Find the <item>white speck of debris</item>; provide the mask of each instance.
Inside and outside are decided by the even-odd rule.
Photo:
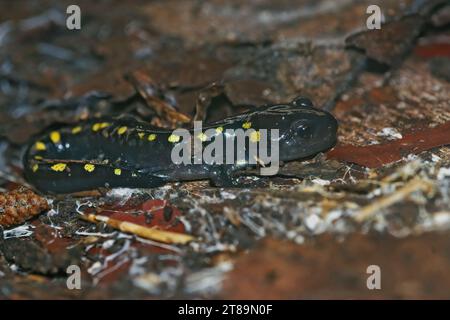
[[[137,277],[133,280],[134,285],[149,292],[153,294],[157,294],[161,293],[159,288],[162,282],[161,279],[158,274],[151,272],[144,274]]]
[[[287,238],[292,240],[297,234],[298,233],[292,230],[291,230],[287,232],[286,235]]]
[[[428,231],[444,230],[448,230],[450,227],[450,212],[448,211],[440,211],[426,217],[423,221],[421,225],[422,229]]]
[[[105,233],[95,232],[77,231],[75,233],[76,235],[87,236],[92,236],[106,238],[110,237],[116,234],[118,232]]]
[[[52,217],[58,214],[59,212],[53,209],[52,209],[48,211],[47,214],[48,217]]]
[[[217,244],[210,246],[208,246],[205,250],[206,253],[223,252],[225,251],[230,252],[236,252],[236,246],[232,244],[228,244],[218,243]]]
[[[450,224],[450,212],[439,212],[433,215],[433,221],[436,226],[446,226]]]
[[[170,185],[166,185],[159,188],[153,190],[152,194],[155,199],[165,199],[168,194],[169,198],[173,198],[172,195],[176,196],[179,193],[175,192],[179,189],[176,186],[175,188]]]
[[[164,286],[164,291],[175,292],[179,284],[179,280],[184,271],[182,267],[169,267],[159,274],[151,272],[142,275],[137,277],[133,280],[134,285],[143,289],[153,294],[161,294],[162,289]]]
[[[125,240],[125,242],[122,248],[116,252],[109,255],[105,258],[105,268],[107,264],[107,262],[115,260],[115,259],[128,251],[130,247],[130,242],[129,240]],[[108,241],[110,241],[109,239]]]
[[[99,277],[98,278],[93,280],[97,282],[99,278],[105,276],[99,273],[106,269],[106,274],[114,270],[112,268],[106,268],[108,267],[108,262],[114,261],[117,258],[126,253],[129,253],[130,246],[130,242],[129,240],[125,240],[123,247],[116,252],[109,255],[105,257],[105,258],[102,264],[98,261],[96,261],[88,270],[88,271],[91,275],[95,275]],[[119,267],[120,263],[118,262],[114,265],[118,267]],[[121,263],[128,259],[125,257],[126,258],[121,260]],[[111,240],[106,240],[109,241]]]
[[[434,154],[432,154],[431,157],[432,161],[435,162],[440,162],[438,161],[442,160],[442,158]]]
[[[117,270],[122,266],[126,264],[130,260],[129,257],[124,257],[122,258],[117,260],[112,267],[104,268],[103,269],[100,273],[96,274],[93,280],[93,284],[96,285],[97,285],[100,280],[107,275]]]
[[[111,189],[107,194],[108,197],[115,198],[119,198],[126,202],[129,199],[135,194],[139,194],[142,193],[142,192],[136,189],[128,188],[113,188],[115,189]]]
[[[192,226],[188,219],[187,220],[184,216],[180,216],[179,219],[179,220],[184,226],[186,233],[190,233],[192,230]]]
[[[34,229],[34,227],[28,224],[25,224],[9,230],[5,230],[3,233],[4,235],[4,239],[16,238],[27,237],[33,234],[33,230],[29,230],[32,229]]]
[[[317,215],[313,214],[308,216],[304,219],[305,225],[310,231],[316,231],[321,223],[321,220]]]
[[[203,194],[202,197],[202,202],[207,203],[220,203],[223,201],[220,198],[215,195],[211,196],[206,194]]]
[[[450,177],[450,168],[447,168],[444,167],[440,168],[438,173],[437,176],[438,180],[442,180],[447,177]]]
[[[375,221],[373,227],[374,230],[381,233],[385,231],[388,225],[385,218],[382,214],[380,214]],[[368,233],[369,231],[369,225],[368,223],[365,227],[364,225],[363,231],[364,233]]]
[[[135,237],[136,241],[138,241],[147,244],[157,247],[161,248],[178,253],[179,253],[183,252],[177,247],[172,245],[162,243],[139,237]],[[132,237],[124,234],[120,234],[119,233],[118,238],[121,238],[127,236],[130,240]]]
[[[294,238],[294,242],[297,244],[304,244],[305,240],[305,238],[301,235],[299,235]]]
[[[413,154],[409,154],[405,159],[407,161],[414,161],[418,159],[419,157],[417,155]]]
[[[80,214],[84,214],[84,212],[79,209],[84,206],[90,207],[93,207],[94,205],[91,201],[81,202],[77,200],[76,203],[77,207],[76,207],[75,211]]]
[[[231,262],[226,261],[219,264],[212,268],[210,268],[194,273],[190,275],[186,278],[186,292],[199,294],[199,293],[208,294],[219,292],[221,290],[222,284],[225,278],[226,273],[232,270],[233,266]]]
[[[250,218],[246,216],[242,216],[241,221],[241,223],[247,227],[260,237],[264,237],[266,235],[266,231],[263,226],[261,226],[256,223]]]
[[[334,223],[332,222],[336,221],[342,217],[343,211],[341,210],[333,210],[328,213],[325,219],[326,223],[329,224]]]
[[[331,181],[318,178],[316,178],[312,180],[313,183],[318,184],[322,186],[326,186],[330,184],[330,182]]]
[[[108,240],[104,242],[103,241],[102,248],[104,249],[108,249],[112,247],[114,245],[115,241],[114,239],[109,239],[111,240]]]
[[[88,273],[92,275],[95,274],[96,274],[102,270],[102,263],[100,261],[96,261],[95,263],[91,265],[92,266],[87,269]]]
[[[390,127],[385,127],[387,128],[383,128],[382,131],[377,133],[377,136],[380,136],[385,137],[390,140],[401,139],[402,137],[402,136],[398,131],[397,129]]]
[[[223,199],[227,199],[232,200],[236,199],[236,195],[232,193],[225,191],[221,191],[221,193],[220,193]]]
[[[1,270],[0,273],[0,277],[3,277],[5,275]]]
[[[303,244],[305,240],[305,238],[297,232],[293,230],[291,230],[286,233],[287,238],[293,241],[297,244]]]
[[[129,270],[129,274],[132,276],[135,276],[144,274],[146,269],[145,268],[143,265],[148,261],[148,257],[144,257],[146,256],[138,258],[132,260],[132,263]]]

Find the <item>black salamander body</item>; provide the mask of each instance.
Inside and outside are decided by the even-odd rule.
[[[24,169],[26,179],[42,192],[59,193],[67,193],[104,187],[136,187],[143,188],[160,186],[167,182],[203,179],[211,179],[216,186],[235,186],[235,180],[232,176],[235,171],[250,165],[248,161],[232,164],[176,164],[172,161],[171,154],[175,145],[185,142],[171,130],[155,127],[132,118],[103,118],[88,121],[49,132],[32,141],[24,156]],[[213,128],[215,133],[213,137],[192,136],[192,139],[201,139],[204,146],[221,134],[224,140],[232,138],[226,133],[228,129],[254,129],[256,132],[261,129],[279,129],[279,161],[286,161],[309,157],[333,147],[336,141],[337,121],[330,113],[312,107],[310,100],[303,98],[298,98],[288,104],[283,104],[263,106],[242,114],[227,118],[204,127],[203,131]]]

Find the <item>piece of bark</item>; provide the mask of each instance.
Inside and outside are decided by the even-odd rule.
[[[416,13],[412,15],[403,17],[401,19],[387,23],[381,26],[381,29],[377,29],[365,31],[349,36],[346,40],[346,44],[350,47],[359,49],[364,51],[366,56],[380,63],[392,66],[398,63],[411,47],[414,41],[420,33],[425,22],[424,18]]]
[[[336,147],[327,154],[327,158],[354,163],[363,166],[371,168],[378,168],[384,165],[397,161],[410,154],[418,154],[424,151],[437,147],[450,144],[450,122],[448,122],[433,128],[428,128],[404,135],[401,139],[386,143],[377,145],[361,146],[344,145]]]

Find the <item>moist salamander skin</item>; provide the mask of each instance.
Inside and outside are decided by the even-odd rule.
[[[178,143],[187,143],[171,130],[155,127],[130,117],[93,119],[46,132],[31,141],[24,155],[24,177],[39,190],[45,193],[68,193],[105,187],[109,188],[118,187],[143,188],[157,187],[171,181],[182,181],[208,179],[216,186],[237,186],[233,173],[244,167],[253,165],[246,161],[233,164],[183,164],[175,164],[171,157],[172,150]],[[310,100],[300,97],[286,104],[265,105],[247,112],[203,126],[203,133],[208,129],[214,129],[214,135],[207,138],[192,134],[192,139],[202,139],[203,149],[220,134],[224,140],[234,138],[227,134],[227,129],[252,129],[256,131],[263,129],[279,129],[279,161],[287,161],[311,157],[318,153],[332,148],[336,144],[337,121],[330,113],[313,107]],[[247,146],[252,142],[246,141]]]

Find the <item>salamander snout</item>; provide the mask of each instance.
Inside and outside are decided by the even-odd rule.
[[[328,149],[332,147],[336,144],[338,124],[337,120],[329,113],[325,113],[322,120],[316,124],[314,131],[315,131],[315,137],[317,141],[322,143],[324,149]]]

